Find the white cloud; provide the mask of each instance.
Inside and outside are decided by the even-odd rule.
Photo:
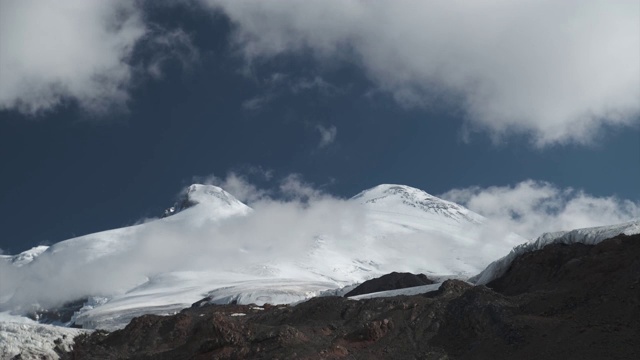
[[[2,79],[0,83],[0,109],[16,109],[25,114],[36,114],[52,109],[67,99],[74,99],[86,110],[101,112],[113,105],[122,105],[129,98],[126,89],[131,76],[131,69],[127,62],[135,43],[145,35],[146,29],[135,1],[96,1],[74,0],[48,2],[25,0],[9,0],[0,2],[0,72]]]
[[[552,0],[417,1],[407,0],[371,2],[352,0],[294,1],[250,1],[200,0],[213,8],[227,14],[236,26],[234,40],[248,61],[288,53],[311,53],[321,60],[342,59],[361,64],[380,89],[393,95],[397,101],[408,106],[427,106],[435,102],[447,101],[465,108],[470,129],[486,129],[496,140],[514,131],[529,133],[537,146],[570,141],[583,143],[590,141],[604,125],[626,126],[640,123],[640,9],[636,0],[595,1],[569,0],[560,2]]]
[[[318,146],[319,148],[323,148],[326,147],[334,142],[336,138],[337,134],[337,129],[336,127],[332,125],[328,127],[325,127],[321,125],[317,125],[316,128],[320,134],[320,142]]]
[[[241,106],[244,110],[249,111],[257,111],[265,107],[274,98],[274,94],[268,92],[264,95],[255,96],[242,102]]]
[[[619,223],[640,217],[640,203],[619,199],[615,197],[597,197],[569,188],[563,189],[546,182],[528,180],[519,183],[514,186],[490,187],[486,188],[474,187],[451,190],[439,196],[445,199],[459,203],[485,216],[504,229],[508,229],[528,238],[532,239],[546,232],[566,230]]]
[[[239,173],[233,171],[229,172],[223,177],[219,177],[213,174],[205,177],[193,177],[194,182],[213,185],[221,187],[241,201],[253,206],[260,201],[264,203],[273,201],[280,202],[307,202],[320,200],[332,197],[317,188],[314,184],[307,182],[303,179],[302,175],[294,173],[282,177],[274,178],[273,170],[265,170],[259,167],[249,167]],[[262,183],[262,187],[258,187],[252,180],[258,180]]]
[[[194,180],[201,183],[219,186],[235,196],[239,200],[248,204],[250,204],[262,199],[268,198],[272,191],[267,189],[260,189],[249,181],[245,176],[230,171],[223,179],[213,175],[203,178],[195,178]],[[266,178],[272,176],[266,171],[263,176]]]
[[[41,115],[68,101],[76,101],[82,110],[99,115],[109,111],[124,109],[129,98],[129,91],[135,75],[150,75],[157,78],[162,77],[162,67],[169,60],[176,60],[185,68],[199,59],[199,52],[192,43],[190,36],[181,29],[166,29],[154,24],[145,23],[142,9],[143,1],[112,0],[108,1],[68,0],[62,1],[9,0],[0,2],[0,110],[16,110],[27,115]],[[133,65],[131,57],[138,44],[144,45],[144,59]]]
[[[290,174],[281,180],[279,189],[282,195],[289,199],[293,199],[299,201],[308,201],[321,199],[326,196],[323,192],[315,188],[312,184],[305,182],[300,174]]]
[[[337,87],[328,82],[319,76],[316,76],[312,78],[302,78],[295,82],[291,84],[291,92],[295,94],[307,91],[316,90],[322,94],[329,95],[338,91]]]
[[[284,95],[299,95],[309,92],[314,92],[319,95],[326,96],[330,96],[339,93],[339,89],[319,76],[312,77],[296,77],[281,73],[274,73],[263,79],[256,79],[256,82],[263,87],[263,92],[242,102],[241,107],[247,111],[258,111],[264,108],[268,105]]]
[[[193,43],[191,37],[182,28],[167,30],[159,27],[155,27],[154,31],[149,33],[146,38],[147,42],[147,46],[151,55],[146,66],[147,73],[156,78],[162,78],[164,74],[163,68],[164,64],[172,60],[176,60],[181,65],[183,69],[189,69],[192,64],[199,62],[200,58],[200,52]]]

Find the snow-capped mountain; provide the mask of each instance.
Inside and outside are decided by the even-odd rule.
[[[518,235],[495,233],[483,217],[459,205],[435,197],[415,188],[399,185],[381,185],[365,191],[348,200],[324,199],[302,205],[276,202],[257,204],[253,210],[219,187],[195,184],[189,187],[166,217],[134,226],[106,231],[66,240],[45,249],[26,266],[12,268],[0,291],[0,310],[22,311],[59,305],[64,302],[87,298],[87,302],[71,321],[88,328],[122,328],[133,317],[146,313],[169,314],[204,298],[213,303],[289,303],[304,300],[328,290],[336,289],[393,271],[422,272],[434,278],[466,278],[479,272],[493,260],[508,253],[513,246],[526,241]]]
[[[487,219],[457,204],[440,199],[425,192],[408,186],[385,184],[364,191],[348,200],[324,198],[303,203],[259,202],[252,209],[219,187],[198,184],[188,187],[165,217],[134,226],[100,232],[63,241],[49,247],[37,247],[14,256],[2,256],[0,263],[0,339],[6,346],[0,350],[15,351],[27,336],[33,343],[34,354],[52,341],[52,336],[78,334],[69,329],[20,321],[6,313],[21,314],[40,309],[54,308],[66,302],[75,301],[83,305],[68,322],[88,328],[116,329],[125,326],[133,317],[149,313],[170,315],[198,301],[213,303],[292,303],[323,294],[338,293],[340,288],[394,271],[425,273],[432,279],[463,278],[481,284],[485,284],[503,273],[518,254],[539,249],[553,242],[593,244],[617,234],[640,234],[640,220],[619,225],[545,234],[532,243],[512,233],[503,233],[493,228]],[[362,297],[410,293],[436,289],[439,284],[424,287]]]

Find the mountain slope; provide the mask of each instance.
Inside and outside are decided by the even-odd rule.
[[[124,329],[108,334],[99,333],[77,338],[75,350],[64,358],[71,359],[119,359],[138,358],[171,359],[179,358],[254,359],[292,358],[309,359],[416,359],[640,359],[640,348],[637,341],[640,330],[640,259],[640,235],[622,235],[591,245],[575,242],[568,244],[555,243],[517,257],[512,268],[488,287],[471,285],[457,280],[448,280],[437,290],[425,294],[355,301],[337,297],[316,298],[293,307],[285,306],[258,307],[251,305],[195,306],[172,316],[162,317],[149,315],[137,318]]]
[[[437,218],[439,221],[454,220],[459,223],[461,222],[482,223],[485,219],[481,216],[455,203],[440,199],[421,190],[404,185],[390,184],[382,184],[362,192],[350,199],[366,206],[372,210],[380,212],[413,216],[428,216]]]
[[[210,303],[291,303],[307,299],[325,291],[356,283],[394,271],[425,273],[432,279],[466,278],[479,272],[492,260],[505,254],[524,239],[512,234],[494,234],[483,217],[459,205],[436,198],[420,190],[400,185],[381,185],[363,192],[349,200],[325,199],[305,204],[272,202],[260,204],[253,210],[219,187],[195,184],[188,188],[169,216],[142,224],[83,236],[54,244],[26,266],[10,269],[13,283],[2,287],[2,298],[7,299],[0,308],[27,312],[85,298],[90,299],[70,321],[88,328],[116,329],[125,326],[133,317],[148,313],[163,314],[174,313],[206,297]]]

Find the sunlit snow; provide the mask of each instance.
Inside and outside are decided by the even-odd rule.
[[[211,303],[277,304],[298,302],[376,277],[394,271],[424,273],[435,279],[466,278],[479,272],[491,261],[508,253],[512,247],[525,241],[519,236],[494,229],[487,220],[463,207],[434,197],[420,190],[400,185],[380,185],[347,200],[321,196],[303,201],[261,200],[248,207],[220,188],[207,185],[192,185],[185,191],[189,205],[167,217],[128,227],[106,231],[62,241],[47,248],[43,247],[0,261],[0,310],[21,314],[38,309],[55,307],[69,301],[88,299],[87,303],[74,315],[72,321],[86,328],[118,329],[123,327],[134,317],[144,314],[173,314],[205,298]],[[32,328],[31,333],[50,328]]]
[[[123,327],[134,317],[144,314],[172,314],[201,300],[205,303],[276,304],[295,303],[317,296],[346,293],[354,284],[395,271],[422,273],[441,283],[430,285],[358,296],[353,299],[423,293],[434,290],[447,278],[467,279],[485,269],[482,273],[470,279],[482,284],[499,275],[517,254],[541,248],[551,242],[582,242],[591,244],[622,233],[640,233],[639,221],[615,226],[577,230],[543,235],[535,242],[527,244],[525,239],[494,226],[485,218],[459,205],[436,198],[420,190],[400,185],[379,185],[348,200],[323,197],[287,202],[264,200],[252,204],[251,209],[220,188],[206,185],[193,185],[185,192],[189,205],[164,218],[129,227],[92,234],[64,241],[49,247],[39,247],[15,256],[4,256],[0,264],[0,310],[21,314],[38,309],[55,307],[69,301],[87,299],[85,305],[74,314],[72,321],[86,328],[118,329]],[[37,324],[23,317],[0,319],[4,353],[15,353],[21,346],[24,354],[49,351],[54,338],[79,334],[78,330]]]
[[[479,272],[492,260],[507,253],[513,246],[525,241],[516,235],[494,231],[484,218],[459,205],[439,199],[420,190],[400,185],[381,185],[361,193],[349,200],[322,197],[304,202],[263,201],[255,203],[251,209],[220,188],[207,185],[192,185],[186,191],[187,200],[194,205],[165,218],[134,226],[87,235],[58,243],[48,248],[26,267],[7,267],[1,293],[5,310],[25,311],[40,307],[53,307],[69,301],[95,296],[108,299],[105,303],[83,308],[75,317],[75,322],[89,328],[117,329],[126,325],[131,318],[145,313],[170,314],[206,297],[213,303],[292,303],[394,271],[423,273],[435,278],[466,278]]]
[[[0,359],[9,359],[21,353],[21,359],[58,359],[59,357],[54,350],[57,342],[61,350],[70,350],[73,345],[73,338],[78,335],[89,332],[88,330],[77,329],[41,324],[21,316],[13,316],[7,313],[0,313]]]

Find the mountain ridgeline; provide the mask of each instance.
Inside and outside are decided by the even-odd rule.
[[[282,304],[297,302],[396,271],[422,273],[437,281],[448,278],[465,279],[478,273],[492,261],[508,253],[512,247],[526,240],[513,233],[487,240],[480,235],[488,231],[486,219],[461,206],[438,198],[418,189],[400,185],[381,185],[362,192],[351,199],[312,203],[305,206],[274,201],[259,209],[252,209],[221,188],[210,185],[193,184],[186,189],[173,207],[164,212],[169,216],[129,227],[100,232],[67,240],[10,259],[23,259],[10,269],[21,282],[3,284],[0,309],[24,314],[51,313],[52,309],[87,299],[88,306],[83,306],[65,323],[85,328],[115,330],[123,327],[134,317],[146,314],[166,315],[177,312],[204,298],[215,304],[237,303]],[[57,277],[47,278],[49,273],[57,273]]]
[[[195,184],[188,187],[161,218],[133,226],[81,236],[0,259],[3,283],[0,289],[0,311],[25,316],[51,325],[0,322],[0,334],[15,334],[0,343],[0,352],[29,358],[52,339],[31,337],[37,334],[55,334],[58,326],[67,326],[62,334],[81,333],[72,352],[69,338],[54,342],[62,358],[148,359],[201,358],[239,359],[302,358],[410,359],[577,358],[636,358],[638,350],[633,344],[640,334],[638,323],[640,267],[640,220],[611,226],[545,234],[531,242],[515,234],[496,230],[488,219],[464,207],[408,186],[387,184],[368,189],[349,199],[324,199],[307,203],[261,202],[254,210],[217,186]],[[84,329],[100,329],[88,335]],[[83,328],[72,333],[68,327]]]

